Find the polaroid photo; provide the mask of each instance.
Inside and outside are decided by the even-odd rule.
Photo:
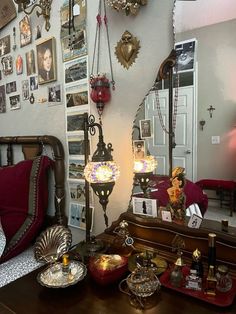
[[[6,54],[10,53],[10,35],[8,35],[0,39],[0,57],[1,57]]]
[[[162,221],[172,222],[171,212],[166,210],[162,210],[161,213],[161,217]]]
[[[83,106],[88,106],[89,99],[88,92],[88,84],[86,83],[82,84],[78,84],[71,86],[66,87],[65,91],[66,95],[66,108],[68,111],[72,111],[84,108]]]
[[[68,144],[69,155],[72,157],[73,156],[79,156],[84,155],[84,136],[82,135],[77,135],[75,136],[68,136],[67,140]]]
[[[20,95],[13,95],[15,96],[11,96],[9,97],[10,103],[10,110],[16,110],[21,108],[20,101]]]
[[[0,113],[5,113],[6,111],[6,96],[5,89],[5,85],[1,85],[0,88]]]
[[[85,56],[67,62],[64,64],[65,74],[65,84],[73,83],[77,82],[77,83],[88,78],[88,58],[89,57]]]
[[[68,221],[69,226],[78,228],[84,230],[86,230],[86,219],[85,217],[86,209],[84,204],[82,204],[71,202],[69,208],[69,223]],[[90,215],[89,215],[91,218],[89,222],[90,227],[90,231],[92,231],[93,227],[94,215],[94,207],[91,207],[90,205]]]
[[[188,223],[188,227],[190,228],[199,229],[202,222],[203,218],[202,218],[199,216],[195,214],[193,214],[190,218]]]
[[[62,101],[61,89],[61,85],[59,84],[55,84],[57,85],[49,86],[48,87],[48,101],[49,105],[53,105],[60,104]]]
[[[153,217],[157,217],[157,204],[155,199],[140,198],[136,197],[132,197],[133,211],[134,214],[136,214],[148,216]]]
[[[29,99],[29,81],[27,80],[23,80],[22,83],[22,96],[23,100],[25,100]]]
[[[143,139],[147,138],[151,138],[152,137],[151,124],[151,120],[149,119],[144,119],[146,120],[141,120],[139,121],[140,127],[140,137]]]
[[[196,54],[196,43],[197,43],[196,39],[191,39],[189,40],[178,42],[175,44],[175,46],[177,61],[178,72],[180,73],[181,72],[194,71],[195,66]]]
[[[85,179],[84,174],[85,163],[84,158],[82,159],[75,159],[69,158],[68,165],[68,179],[71,180],[83,180]]]
[[[134,157],[134,159],[139,159],[144,158],[145,154],[145,140],[137,140],[133,141]]]
[[[30,79],[30,91],[33,91],[38,89],[38,76],[31,76]]]
[[[16,83],[16,81],[11,81],[13,82],[6,83],[6,94],[10,94],[11,93],[16,92],[17,88]]]
[[[86,203],[85,202],[85,197],[86,199],[85,192],[85,181],[69,182],[70,198],[72,202]],[[92,191],[89,187],[89,197],[91,203],[92,201]]]
[[[66,117],[67,126],[66,129],[68,133],[78,132],[79,131],[83,131],[84,129],[84,115],[83,113],[73,112],[72,113],[68,113]]]

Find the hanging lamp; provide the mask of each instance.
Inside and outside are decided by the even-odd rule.
[[[111,95],[110,88],[110,84],[112,84],[112,89],[115,90],[115,82],[113,76],[113,72],[111,58],[110,43],[109,36],[108,23],[106,13],[106,9],[105,0],[99,0],[99,4],[98,13],[96,18],[97,22],[95,38],[93,57],[92,66],[90,77],[90,85],[91,89],[90,96],[92,100],[96,103],[97,110],[98,112],[100,125],[102,123],[101,119],[105,104],[110,101]],[[101,45],[101,36],[102,22],[104,22],[104,26],[106,31],[106,36],[110,69],[111,80],[108,79],[106,74],[102,74],[100,71],[100,53],[102,48]],[[102,19],[102,1],[103,3],[103,12],[104,16]]]

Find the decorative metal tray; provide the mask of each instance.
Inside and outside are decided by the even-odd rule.
[[[86,275],[87,273],[87,269],[85,265],[83,263],[76,261],[72,260],[74,261],[70,261],[68,274],[63,273],[62,268],[62,263],[57,262],[49,266],[38,274],[37,279],[39,283],[43,286],[50,288],[64,288],[75,284],[82,280]]]
[[[167,269],[168,265],[166,261],[162,258],[158,256],[153,256],[151,259],[151,263],[154,267],[153,269],[155,273],[155,275],[159,275],[161,274]],[[130,256],[128,262],[128,268],[130,272],[133,272],[137,266],[137,263],[142,264],[139,266],[146,266],[144,265],[142,260],[144,256],[144,253],[138,253]]]

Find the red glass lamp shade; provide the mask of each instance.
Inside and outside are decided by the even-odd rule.
[[[101,115],[105,104],[105,103],[109,102],[111,97],[110,86],[109,80],[107,79],[105,75],[100,75],[96,76],[92,76],[90,80],[90,85],[91,89],[90,96],[94,103],[95,102],[97,105],[97,107],[99,115]]]

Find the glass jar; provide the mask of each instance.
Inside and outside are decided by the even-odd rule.
[[[224,265],[219,265],[217,269],[216,277],[217,281],[216,289],[221,292],[228,292],[232,287],[232,279],[228,272],[228,267]]]

